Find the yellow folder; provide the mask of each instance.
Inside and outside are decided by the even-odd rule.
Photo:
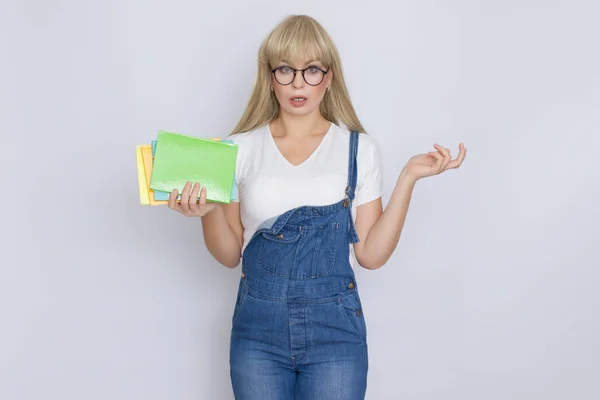
[[[141,151],[144,165],[146,186],[149,199],[150,206],[159,205],[165,205],[169,202],[165,200],[160,200],[158,201],[154,199],[154,191],[150,187],[150,182],[152,174],[153,163],[152,156],[152,146],[149,144],[141,146]]]
[[[141,150],[142,145],[137,145],[136,148],[138,179],[139,192],[140,202],[141,205],[148,205],[150,204],[145,173],[142,153]]]

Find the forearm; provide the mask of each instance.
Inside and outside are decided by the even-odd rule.
[[[211,255],[221,264],[230,268],[234,268],[239,264],[241,257],[241,252],[242,244],[238,235],[236,234],[227,221],[222,207],[218,205],[209,213],[202,217],[202,225],[205,244]]]
[[[403,171],[400,175],[389,201],[382,214],[369,231],[363,245],[362,254],[365,261],[363,265],[369,269],[377,269],[386,263],[393,253],[399,241],[409,207],[412,194],[416,180]]]

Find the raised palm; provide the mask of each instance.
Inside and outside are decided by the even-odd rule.
[[[409,159],[404,168],[407,174],[417,179],[439,174],[449,169],[455,169],[460,167],[466,155],[466,149],[463,143],[459,143],[459,155],[453,160],[451,155],[450,150],[437,144],[433,144],[437,151],[433,151],[425,154],[419,154],[414,156]]]

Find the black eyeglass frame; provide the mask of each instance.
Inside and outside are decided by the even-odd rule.
[[[303,79],[308,85],[313,86],[317,86],[321,84],[325,78],[326,74],[330,71],[330,68],[326,70],[321,69],[317,66],[312,65],[303,69],[297,69],[290,66],[285,65],[272,69],[271,71],[275,78],[278,83],[285,86],[292,84],[294,81],[298,72],[302,72]],[[280,82],[277,78],[275,72],[282,68],[289,68],[294,71],[294,75],[292,79],[289,83],[285,84]],[[316,84],[312,84],[307,81],[305,75],[305,71],[312,68],[316,68],[324,74],[320,82]]]

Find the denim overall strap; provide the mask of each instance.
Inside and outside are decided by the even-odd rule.
[[[357,159],[358,147],[359,133],[355,131],[351,131],[350,134],[349,155],[348,170],[348,184],[345,193],[344,206],[348,210],[349,226],[350,243],[356,243],[360,241],[354,225],[352,214],[352,203],[355,197],[355,193],[357,181]]]

